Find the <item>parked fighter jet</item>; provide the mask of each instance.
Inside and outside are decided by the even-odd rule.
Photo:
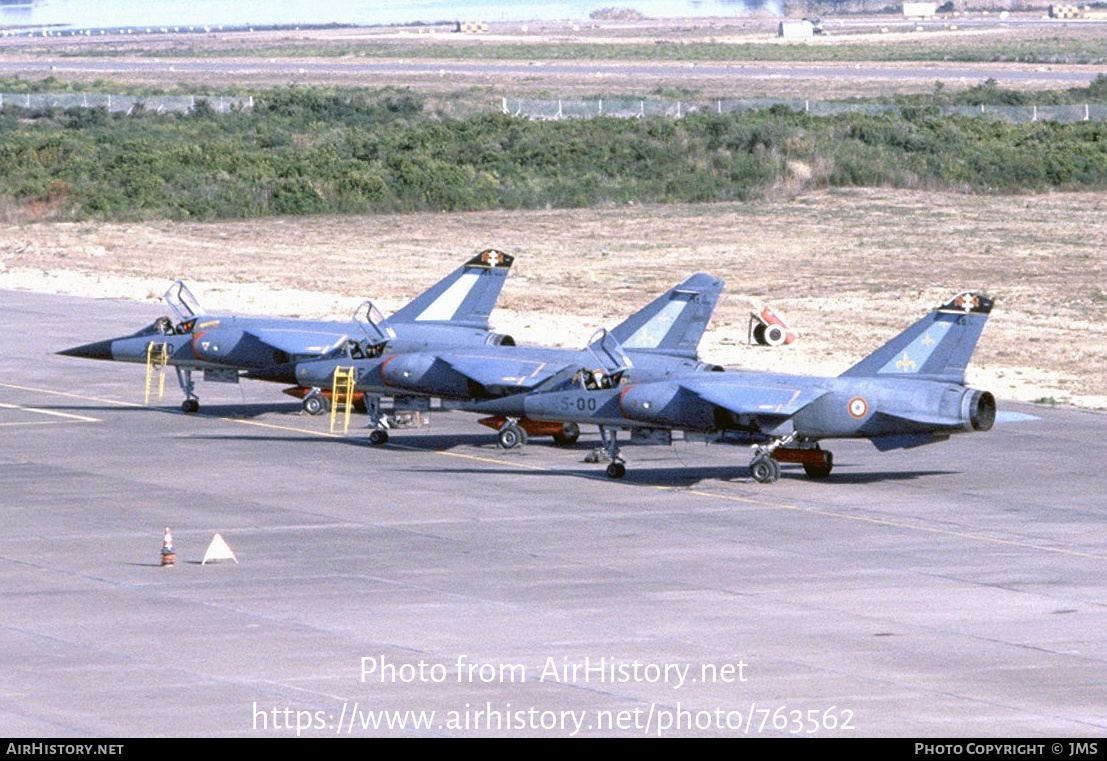
[[[297,381],[304,386],[328,386],[337,367],[352,367],[356,374],[355,390],[376,394],[420,395],[454,401],[485,400],[531,392],[568,379],[575,375],[586,375],[585,383],[611,383],[616,376],[650,381],[703,370],[722,369],[699,361],[696,349],[724,286],[722,280],[701,272],[684,281],[608,332],[600,331],[585,350],[516,346],[457,347],[423,351],[393,351],[391,344],[387,355],[379,358],[333,358],[296,364]],[[509,448],[525,442],[528,420],[503,420],[498,435],[502,447]],[[552,432],[559,443],[570,443],[580,432],[576,425]],[[370,441],[382,444],[388,437],[379,419]]]
[[[204,314],[195,297],[180,280],[174,283],[164,297],[175,318],[164,316],[134,334],[77,346],[58,353],[68,356],[174,366],[185,397],[181,410],[191,414],[199,409],[191,372],[202,369],[206,381],[237,383],[242,376],[295,382],[294,363],[306,359],[340,355],[360,357],[378,356],[388,344],[399,350],[415,351],[434,346],[514,344],[512,337],[490,332],[488,320],[514,259],[490,248],[474,257],[386,320],[369,300],[361,304],[348,322],[261,317],[212,316]]]
[[[607,476],[620,479],[626,472],[615,437],[616,429],[638,427],[722,434],[754,447],[750,468],[755,481],[766,483],[779,479],[781,462],[802,463],[809,477],[827,478],[833,467],[832,454],[820,448],[819,440],[837,438],[868,438],[880,451],[913,447],[944,440],[954,433],[989,430],[996,418],[996,404],[992,394],[965,386],[965,370],[994,303],[980,294],[963,293],[932,312],[838,377],[824,378],[738,371],[692,374],[659,381],[626,384],[609,388],[586,388],[576,383],[470,406],[474,410],[541,420],[599,424],[609,462]]]

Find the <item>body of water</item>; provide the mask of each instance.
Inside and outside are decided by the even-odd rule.
[[[737,15],[747,6],[747,0],[591,0],[532,0],[525,2],[482,2],[430,0],[411,2],[383,2],[379,0],[335,0],[323,3],[293,0],[61,0],[1,0],[0,5],[0,25],[39,26],[56,25],[83,28],[107,28],[126,26],[322,24],[333,23],[366,25],[469,20],[474,21],[586,20],[592,11],[607,7],[632,8],[650,17],[669,18]]]

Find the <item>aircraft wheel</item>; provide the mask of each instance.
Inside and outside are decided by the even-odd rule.
[[[302,402],[302,409],[308,414],[313,416],[322,414],[328,411],[329,404],[327,399],[322,394],[314,393],[305,397]]]
[[[387,431],[380,429],[375,429],[370,433],[369,438],[370,443],[377,446],[385,444],[390,439]]]
[[[833,460],[832,453],[828,451],[824,453],[824,459],[822,463],[804,463],[803,467],[807,476],[813,479],[820,479],[827,478],[831,473],[833,466]]]
[[[754,480],[759,483],[772,483],[778,480],[780,476],[780,466],[778,462],[770,457],[759,457],[750,464],[751,475]]]
[[[500,429],[498,435],[498,440],[499,446],[503,449],[508,450],[520,447],[525,444],[527,439],[525,431],[521,428],[514,424],[507,424]]]
[[[784,344],[787,335],[785,329],[779,325],[772,324],[764,326],[763,335],[763,340],[766,345],[775,347]]]
[[[183,401],[181,405],[182,411],[186,414],[193,414],[199,411],[199,400],[190,398]]]
[[[561,433],[553,433],[553,440],[559,446],[567,446],[573,444],[578,440],[580,433],[579,426],[575,423],[570,422],[563,424]]]
[[[753,337],[756,343],[760,345],[767,345],[765,334],[766,328],[766,324],[757,324],[753,329]]]
[[[625,465],[617,462],[615,463],[610,463],[606,469],[606,476],[612,479],[620,479],[624,477],[626,472]]]

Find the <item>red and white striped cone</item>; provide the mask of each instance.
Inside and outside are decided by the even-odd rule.
[[[176,558],[171,535],[170,530],[167,526],[164,531],[163,543],[161,551],[161,566],[174,566]]]

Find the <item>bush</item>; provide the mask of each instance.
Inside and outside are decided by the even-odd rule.
[[[576,207],[608,203],[681,203],[752,199],[786,186],[789,193],[826,185],[954,188],[990,192],[1077,188],[1100,189],[1107,185],[1107,126],[1100,123],[1013,125],[983,118],[942,117],[927,103],[904,105],[902,115],[813,117],[785,107],[746,113],[688,115],[679,120],[665,118],[529,121],[500,114],[451,119],[424,115],[421,100],[401,91],[343,91],[324,88],[282,88],[257,97],[255,110],[221,115],[201,106],[189,115],[137,112],[127,117],[94,110],[26,112],[5,108],[0,115],[0,198],[9,204],[53,202],[61,215],[107,219],[176,218],[245,218],[259,215]],[[1003,98],[987,82],[975,92]],[[815,167],[816,171],[794,173],[796,166]]]

